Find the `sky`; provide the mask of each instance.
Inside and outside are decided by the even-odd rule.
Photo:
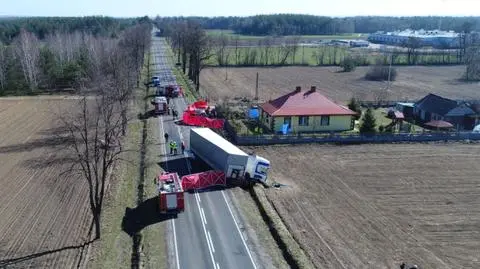
[[[288,13],[307,14],[340,17],[362,15],[400,16],[426,16],[430,15],[447,16],[480,16],[480,0],[239,0],[129,0],[0,0],[0,16],[78,16],[99,15],[119,17],[156,16],[244,16],[263,14]]]

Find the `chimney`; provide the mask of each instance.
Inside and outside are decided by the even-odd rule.
[[[316,90],[316,86],[311,86],[310,92],[311,90],[311,92],[315,92]]]
[[[295,90],[296,94],[297,93],[301,92],[301,86],[297,86]]]

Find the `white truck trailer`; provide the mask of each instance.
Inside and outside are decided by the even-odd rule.
[[[257,181],[263,184],[267,184],[267,174],[270,167],[270,162],[265,158],[255,155],[249,155],[210,129],[208,128],[192,128],[190,131],[190,151],[196,156],[200,158],[214,169],[225,172],[226,178],[238,179],[243,178],[247,180]]]

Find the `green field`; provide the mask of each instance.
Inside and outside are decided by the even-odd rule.
[[[368,34],[346,33],[348,34],[332,35],[301,35],[302,39],[320,40],[343,39],[366,39]],[[225,30],[214,29],[210,30],[206,30],[207,34],[211,36],[216,36],[225,35],[228,37],[233,38],[237,36],[242,40],[255,40],[265,38],[265,36],[261,36],[245,35],[236,34],[231,30]],[[286,37],[294,37],[292,36],[283,36]]]
[[[268,60],[266,60],[265,54],[266,49],[262,47],[239,47],[236,54],[234,47],[228,47],[224,53],[224,59],[229,59],[221,64],[219,53],[215,49],[212,57],[208,60],[207,64],[211,66],[252,66],[275,65],[295,65],[326,66],[339,65],[348,54],[357,60],[357,65],[365,65],[374,64],[378,58],[387,62],[388,64],[389,58],[382,53],[341,47],[328,46],[308,47],[299,46],[295,54],[290,53],[287,58],[283,60],[285,54],[279,46],[269,48],[268,53]],[[456,55],[425,55],[417,55],[417,64],[422,65],[432,65],[453,64],[458,63],[459,60]],[[408,61],[407,55],[397,55],[393,60],[393,65],[407,65]]]
[[[238,60],[235,53],[235,48],[229,47],[225,54],[229,54],[227,63],[230,65],[248,65],[252,66],[261,65],[280,65],[284,56],[281,47],[273,47],[269,49],[269,56],[267,61],[264,55],[265,49],[260,47],[242,47],[237,49]],[[283,65],[318,65],[317,58],[315,55],[323,55],[323,65],[332,65],[339,64],[345,56],[348,51],[344,48],[337,48],[324,46],[316,48],[312,47],[299,47],[295,54],[291,53],[289,55],[283,63]],[[210,58],[207,64],[216,66],[219,65],[218,56],[216,55]]]

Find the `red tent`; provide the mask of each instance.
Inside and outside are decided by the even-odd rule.
[[[182,177],[182,186],[185,191],[199,189],[203,189],[208,187],[217,186],[226,186],[226,179],[225,174],[221,171],[216,171],[213,170],[205,172],[187,175]]]

